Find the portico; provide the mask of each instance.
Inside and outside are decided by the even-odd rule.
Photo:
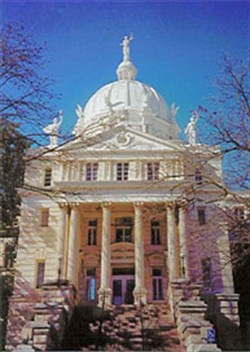
[[[186,252],[185,217],[185,209],[176,207],[174,202],[159,203],[165,210],[160,214],[151,212],[151,208],[157,208],[157,203],[141,202],[125,202],[121,203],[111,202],[90,203],[76,202],[65,204],[60,203],[60,216],[58,240],[58,261],[61,278],[69,280],[76,286],[84,298],[95,300],[100,304],[121,304],[127,301],[137,304],[164,298],[169,282],[179,277],[188,277],[188,272]]]

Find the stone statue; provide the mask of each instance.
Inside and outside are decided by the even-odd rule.
[[[124,38],[121,44],[120,44],[123,48],[123,61],[130,61],[130,40],[131,42],[134,38],[132,32],[128,38],[128,36],[124,36]]]
[[[79,119],[83,118],[84,115],[82,107],[78,104],[76,110],[75,109],[76,113],[76,114]]]
[[[177,113],[180,108],[180,107],[175,105],[175,103],[172,103],[170,109],[171,117],[174,118],[176,117]]]
[[[184,131],[188,138],[188,141],[190,145],[195,145],[196,143],[196,124],[199,117],[198,113],[195,111],[194,111],[186,128],[185,131]]]
[[[63,113],[61,109],[59,112],[60,121],[58,123],[56,116],[53,120],[53,124],[50,124],[46,126],[43,130],[46,134],[48,134],[50,138],[50,142],[49,147],[52,148],[57,146],[58,144],[58,132],[63,120]]]

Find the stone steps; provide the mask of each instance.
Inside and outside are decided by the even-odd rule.
[[[116,342],[115,346],[111,346],[107,349],[112,349],[124,351],[127,350],[141,350],[144,343],[144,348],[171,352],[184,351],[180,344],[177,330],[170,317],[170,313],[164,304],[160,304],[156,305],[149,305],[138,309],[133,306],[124,306],[112,307],[110,310],[110,314],[113,320],[103,323],[103,332],[111,338],[114,338]],[[93,331],[98,329],[98,324],[93,326]]]

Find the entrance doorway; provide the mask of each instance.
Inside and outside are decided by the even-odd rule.
[[[132,268],[116,268],[114,269],[113,270],[112,282],[113,300],[113,304],[115,305],[128,304],[132,304],[134,303],[134,299],[133,292],[135,285],[134,273],[134,269]]]

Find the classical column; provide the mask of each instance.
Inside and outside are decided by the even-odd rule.
[[[223,293],[227,294],[231,294],[234,293],[233,272],[230,251],[229,239],[228,230],[228,224],[226,223],[220,223],[220,230],[221,230],[217,240],[217,245],[219,253],[220,268],[221,272],[221,276],[223,288]]]
[[[102,236],[101,259],[101,281],[100,288],[98,293],[99,297],[98,300],[99,305],[111,305],[111,298],[112,292],[110,286],[111,279],[110,256],[110,247],[111,225],[111,203],[106,202],[102,204],[103,213],[102,226]]]
[[[188,259],[188,255],[186,239],[186,235],[185,216],[185,208],[181,207],[179,209],[179,233],[180,249],[181,269],[181,276],[184,278],[189,279],[189,274]]]
[[[64,268],[65,260],[65,249],[66,229],[66,217],[68,212],[68,208],[66,204],[60,203],[59,204],[59,208],[60,214],[59,218],[58,231],[57,245],[58,261],[58,281],[65,278]]]
[[[169,278],[170,282],[178,277],[178,262],[177,247],[176,228],[175,211],[175,207],[173,206],[168,206],[167,209],[167,222],[168,250],[168,264]]]
[[[139,202],[134,204],[135,214],[135,270],[135,288],[134,290],[135,304],[139,305],[140,303],[146,304],[146,291],[144,281],[144,245],[142,219],[142,207],[143,203]]]
[[[70,221],[69,230],[69,240],[68,257],[67,278],[67,279],[75,285],[77,284],[78,266],[79,243],[78,242],[78,230],[79,204],[77,203],[73,203],[70,205],[71,209]]]

